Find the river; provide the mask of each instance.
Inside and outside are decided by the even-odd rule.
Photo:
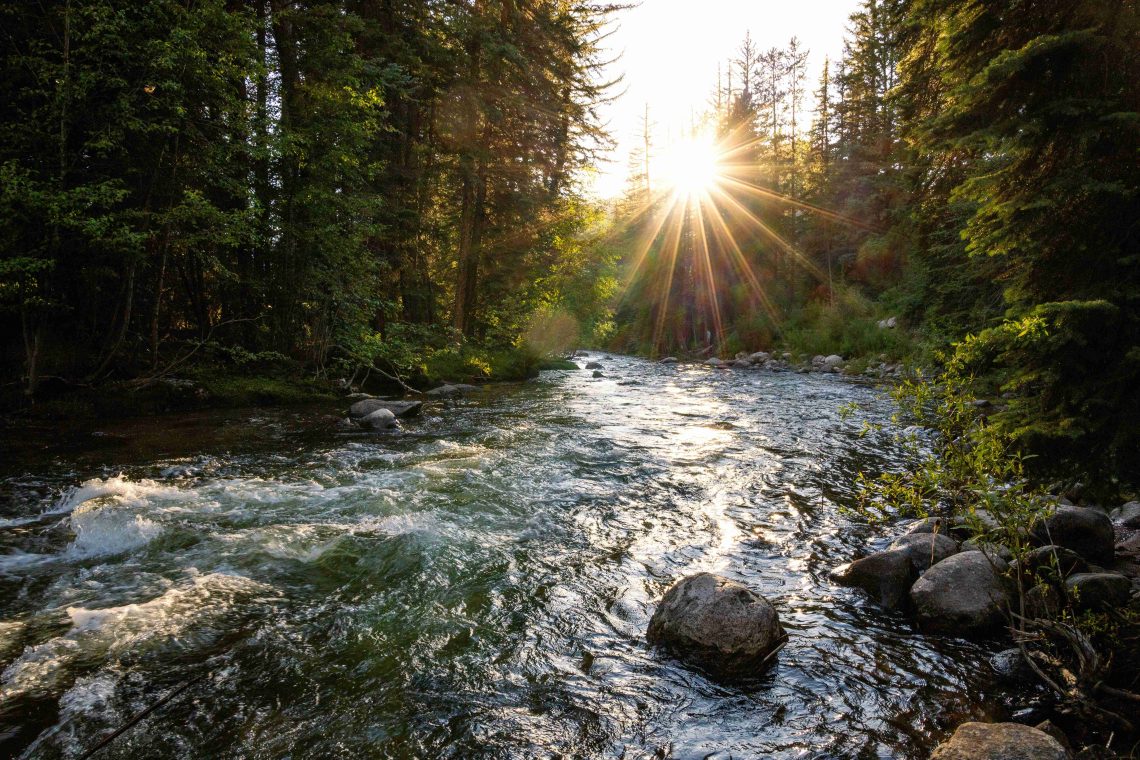
[[[464,400],[437,404],[393,435],[337,433],[330,408],[214,412],[27,432],[4,442],[0,489],[0,756],[77,757],[136,713],[189,680],[200,679],[99,753],[99,758],[182,757],[259,758],[378,757],[531,758],[922,758],[964,718],[1003,715],[1012,698],[992,676],[986,660],[996,646],[921,635],[899,614],[883,612],[856,591],[829,583],[830,569],[880,545],[886,533],[849,516],[857,472],[897,466],[904,457],[883,391],[832,375],[728,371],[607,356],[604,378],[553,371],[530,383],[489,387]],[[752,679],[720,683],[647,645],[643,634],[657,598],[677,578],[704,569],[739,580],[772,599],[791,638],[772,669]],[[844,420],[839,407],[855,402],[862,412]],[[864,434],[863,418],[885,426]]]

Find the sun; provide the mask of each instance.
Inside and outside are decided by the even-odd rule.
[[[664,157],[663,174],[669,185],[681,194],[698,194],[708,190],[717,184],[722,172],[720,164],[722,159],[721,153],[714,141],[710,137],[696,136],[673,146]]]

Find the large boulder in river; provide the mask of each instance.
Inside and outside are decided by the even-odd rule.
[[[680,579],[667,591],[649,623],[647,637],[651,642],[663,645],[680,655],[719,672],[732,673],[759,667],[782,646],[787,638],[774,607],[767,599],[741,584],[709,573],[701,573]]]
[[[832,580],[838,584],[863,590],[885,608],[894,609],[901,607],[906,601],[909,590],[919,574],[908,552],[899,550],[876,553],[837,568],[831,574]]]
[[[589,370],[599,370],[603,368],[603,366],[601,363],[594,361],[586,363],[585,368]]]
[[[1001,573],[1004,569],[1001,561],[977,551],[957,553],[932,566],[911,588],[910,595],[920,627],[929,631],[969,636],[984,634],[1000,627],[1005,622],[1005,612],[1010,602],[1008,583]]]
[[[938,746],[929,760],[1067,760],[1072,756],[1055,738],[1037,728],[1015,723],[984,723],[968,722],[959,726],[950,740]]]
[[[1059,506],[1053,514],[1037,523],[1033,529],[1033,536],[1039,544],[1053,544],[1073,550],[1089,561],[1109,565],[1114,558],[1114,531],[1112,523],[1107,515],[1096,509],[1071,506]]]
[[[391,401],[372,398],[357,401],[349,409],[349,416],[356,419],[361,419],[380,409],[386,409],[393,413],[395,417],[402,418],[417,416],[422,411],[422,402],[414,400],[402,401]]]
[[[939,533],[916,533],[901,536],[890,545],[889,549],[902,551],[907,554],[917,572],[923,572],[933,565],[959,552],[959,545],[957,541]]]

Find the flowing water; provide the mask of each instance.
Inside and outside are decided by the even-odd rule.
[[[752,758],[921,757],[960,720],[1001,711],[1008,698],[989,673],[987,646],[922,636],[901,616],[882,612],[857,592],[830,584],[828,570],[878,545],[884,533],[845,516],[858,471],[897,466],[905,453],[889,423],[890,404],[880,391],[832,376],[715,371],[610,357],[603,380],[581,373],[546,373],[534,383],[488,388],[465,400],[435,406],[395,435],[335,433],[333,408],[191,415],[24,436],[5,442],[0,509],[0,756],[75,757],[187,680],[200,679],[99,753],[105,758],[175,757]],[[680,575],[710,570],[746,583],[773,601],[791,638],[772,669],[751,681],[719,682],[647,645],[643,634],[657,598]],[[853,401],[863,413],[845,421],[839,407]],[[862,418],[886,425],[863,435]]]

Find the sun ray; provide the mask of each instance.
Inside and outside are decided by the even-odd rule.
[[[734,263],[750,287],[751,291],[759,301],[771,320],[776,324],[780,324],[780,318],[775,306],[771,301],[731,231],[720,213],[713,213],[709,215],[715,222],[713,232],[722,246],[726,246],[731,253]],[[705,194],[709,204],[715,211],[716,207],[710,195]]]
[[[717,347],[723,345],[725,336],[721,316],[719,302],[705,227],[703,204],[700,197],[691,196],[689,201],[696,219],[696,231],[700,244],[700,251],[705,273],[705,285],[711,308]]]

